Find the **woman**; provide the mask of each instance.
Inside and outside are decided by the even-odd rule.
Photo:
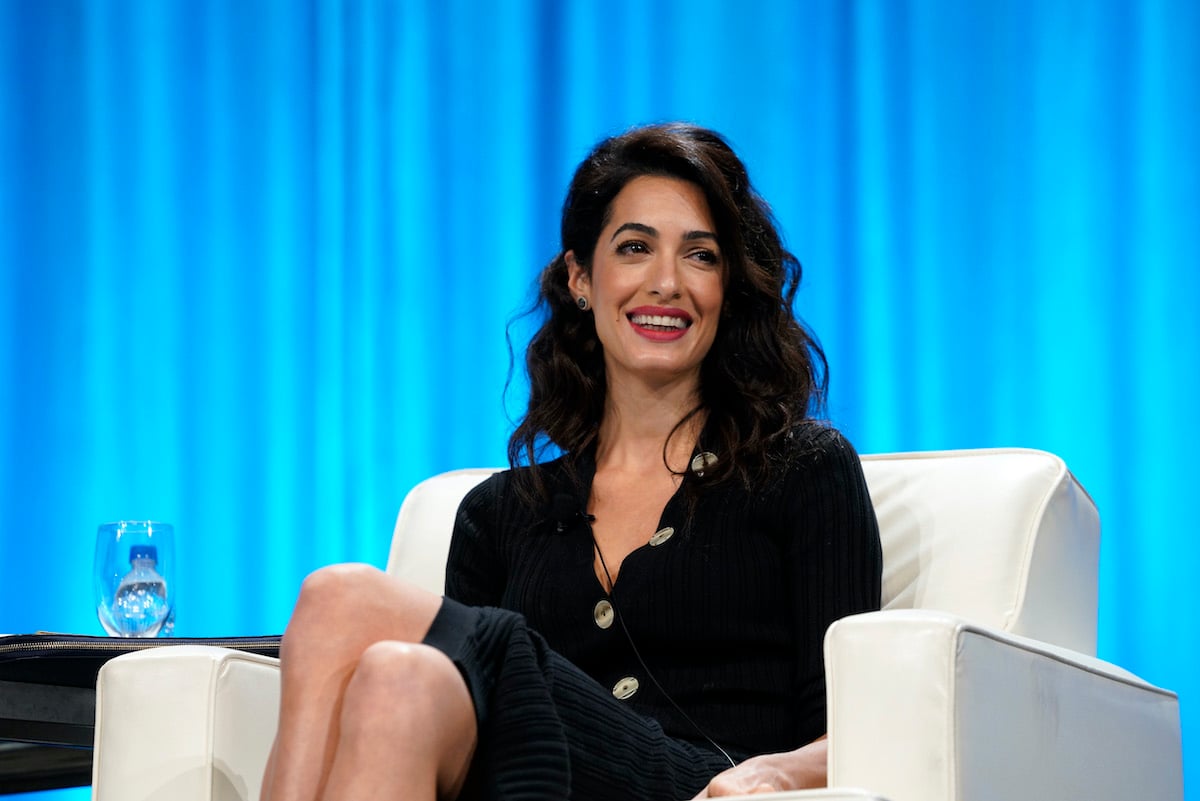
[[[447,598],[434,597],[364,566],[327,567],[307,578],[282,646],[282,695],[279,732],[264,782],[265,799],[472,798],[676,799],[819,786],[825,784],[823,634],[833,619],[879,607],[880,557],[877,527],[857,456],[841,435],[809,418],[823,391],[823,355],[790,311],[800,272],[736,156],[719,136],[700,127],[667,125],[636,129],[601,143],[578,168],[563,208],[562,251],[541,274],[539,299],[548,316],[526,354],[532,392],[527,413],[509,443],[514,469],[495,475],[469,494],[459,509],[447,572]],[[547,444],[563,455],[543,462]]]

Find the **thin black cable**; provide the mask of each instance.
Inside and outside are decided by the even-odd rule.
[[[664,688],[647,665],[635,643],[624,621],[619,608],[616,603],[613,592],[615,584],[608,569],[601,549],[592,531],[593,543],[607,581],[608,598],[613,608],[615,616],[638,662],[647,676],[662,695],[697,732],[728,761],[731,767],[736,767],[736,763],[722,747],[714,740],[693,720]],[[594,516],[589,515],[589,523],[594,520]]]

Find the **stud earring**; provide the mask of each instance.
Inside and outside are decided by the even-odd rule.
[[[576,299],[576,304],[581,311],[586,311],[589,307],[589,303],[586,297],[581,296]]]

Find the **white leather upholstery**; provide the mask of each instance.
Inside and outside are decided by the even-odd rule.
[[[1182,787],[1177,698],[1094,658],[1099,521],[1093,502],[1056,456],[1033,450],[991,450],[865,456],[862,461],[884,540],[884,611],[839,621],[827,635],[831,789],[750,796],[746,801],[984,801],[1087,798],[1091,801],[1182,800]],[[277,703],[277,679],[266,670],[253,673],[262,691],[229,690],[223,678],[243,671],[236,656],[223,663],[184,647],[121,656],[101,672],[96,739],[96,792],[97,801],[248,801],[255,799],[275,720],[260,705]],[[461,497],[494,470],[473,468],[444,474],[420,483],[406,498],[397,520],[387,570],[440,592],[453,516]],[[258,746],[244,746],[236,759],[218,741],[223,721],[250,719]],[[161,757],[161,767],[144,781],[140,776],[150,744]],[[243,694],[255,696],[254,707],[243,706]],[[186,667],[171,662],[172,651]]]
[[[228,649],[187,645],[144,650],[111,660],[102,667],[97,685],[95,758],[93,764],[93,799],[100,801],[242,801],[258,798],[259,784],[277,726],[279,696],[278,663],[275,659]]]

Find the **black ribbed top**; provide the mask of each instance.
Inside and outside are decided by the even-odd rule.
[[[741,755],[789,750],[811,741],[826,731],[822,643],[826,628],[839,617],[880,608],[881,559],[878,528],[857,453],[834,429],[813,427],[791,439],[777,480],[753,493],[737,487],[703,488],[690,503],[687,482],[666,505],[658,528],[673,527],[676,533],[659,544],[642,546],[625,559],[610,597],[594,575],[592,534],[582,516],[595,467],[590,454],[577,459],[575,481],[569,480],[564,458],[545,465],[553,502],[530,509],[511,488],[512,471],[498,472],[469,493],[458,510],[447,570],[447,596],[469,605],[502,607],[521,613],[552,647],[607,689],[634,677],[639,689],[624,703],[658,721],[668,735],[693,742],[704,739],[697,727],[722,746]],[[608,629],[596,624],[595,605],[607,598],[619,616]],[[688,714],[685,718],[664,696],[658,685]]]

